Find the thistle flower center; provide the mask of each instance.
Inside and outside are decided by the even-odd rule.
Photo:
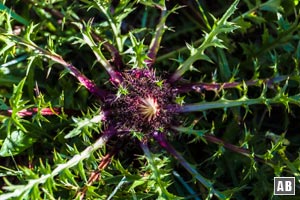
[[[123,81],[121,90],[124,92],[119,92],[121,88],[118,88],[119,95],[111,101],[109,101],[104,105],[104,109],[110,110],[111,116],[109,121],[107,122],[120,130],[129,130],[146,133],[144,134],[152,133],[157,130],[162,129],[167,129],[173,122],[175,114],[170,113],[166,110],[167,104],[172,104],[176,94],[172,90],[170,84],[155,76],[155,72],[148,69],[137,69],[133,70],[122,72]]]
[[[149,123],[151,120],[156,118],[159,113],[159,106],[156,99],[152,97],[148,96],[147,98],[140,98],[139,110],[142,115],[145,120],[146,118]]]

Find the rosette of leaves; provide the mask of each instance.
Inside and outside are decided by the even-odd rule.
[[[291,11],[299,6],[297,1],[289,1],[285,4],[278,0],[260,1],[235,1],[231,4],[222,1],[213,5],[208,1],[179,3],[160,1],[115,1],[85,0],[73,2],[51,1],[40,2],[34,1],[0,3],[1,15],[0,23],[1,57],[1,137],[2,145],[0,150],[2,185],[0,199],[177,199],[246,198],[253,195],[257,198],[269,198],[273,195],[272,176],[291,175],[298,181],[299,160],[292,150],[299,146],[288,148],[294,142],[298,141],[297,137],[285,137],[299,126],[291,122],[297,117],[299,102],[299,80],[298,61],[299,57],[298,16]],[[274,123],[271,119],[283,121]]]

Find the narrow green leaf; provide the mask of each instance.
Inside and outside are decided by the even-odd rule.
[[[9,14],[12,18],[26,26],[30,24],[29,23],[27,20],[16,13],[14,12],[2,3],[0,3],[0,10],[5,12]]]

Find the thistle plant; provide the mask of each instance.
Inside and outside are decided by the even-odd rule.
[[[299,184],[299,147],[296,132],[300,100],[299,85],[299,14],[293,11],[298,9],[298,1],[288,1],[286,5],[279,0],[257,1],[235,1],[231,4],[221,1],[212,6],[209,1],[191,1],[174,3],[163,1],[114,1],[84,0],[71,2],[57,1],[31,1],[0,2],[1,18],[0,23],[1,57],[0,78],[1,150],[1,199],[215,199],[273,198],[273,176],[294,176]]]

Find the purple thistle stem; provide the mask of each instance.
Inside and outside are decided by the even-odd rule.
[[[167,17],[166,14],[167,12],[165,7],[159,7],[161,10],[161,16],[158,24],[155,31],[155,34],[150,44],[150,48],[147,55],[148,57],[149,58],[145,60],[145,62],[149,68],[155,63],[157,53],[159,49],[162,37],[164,33],[165,29],[165,22]]]
[[[67,65],[69,66],[65,66],[69,71],[70,69],[71,74],[78,79],[79,82],[90,92],[94,95],[97,96],[103,101],[105,97],[108,93],[105,91],[98,88],[94,82],[89,79],[84,75],[76,68],[72,65]]]
[[[114,66],[112,66],[110,62],[106,59],[99,47],[94,40],[92,33],[91,26],[87,25],[89,26],[81,27],[80,28],[82,32],[83,36],[83,37],[86,43],[93,51],[98,61],[104,68],[108,74],[109,74],[111,83],[117,86],[123,81],[123,78],[120,72],[116,70]],[[102,42],[101,46],[103,44]]]
[[[225,147],[225,148],[250,158],[253,157],[254,157],[255,160],[263,163],[267,163],[264,160],[255,155],[253,156],[251,152],[247,149],[231,144],[224,141],[218,138],[213,135],[209,134],[206,134],[205,136],[204,134],[204,138],[209,141],[215,144],[221,145]]]
[[[40,108],[42,109],[34,108],[28,108],[30,109],[25,109],[18,112],[17,115],[21,117],[33,116],[35,114],[39,112],[42,114],[40,115],[47,116],[54,115],[58,115],[62,113],[62,109],[60,108]],[[0,111],[0,115],[9,116],[11,116],[13,112],[12,108],[7,110],[2,110]],[[69,112],[74,112],[72,111],[66,111]]]
[[[124,62],[123,64],[122,59],[119,52],[112,44],[107,41],[105,41],[93,31],[92,30],[91,35],[95,41],[96,41],[99,43],[103,43],[103,45],[107,51],[109,51],[112,57],[112,61],[117,68],[120,69],[124,66]],[[63,20],[64,16],[61,12],[52,8],[43,8],[50,13],[56,18],[60,20]],[[74,26],[74,24],[73,23],[69,23],[69,24]],[[81,21],[83,21],[83,19],[78,20]],[[75,27],[77,27],[76,25]]]
[[[33,107],[35,108],[30,108],[21,110],[17,112],[17,115],[20,117],[30,117],[38,113],[39,113],[43,116],[49,116],[65,114],[74,116],[83,114],[82,113],[82,112],[78,110],[66,109],[61,108],[57,107],[53,108],[39,108]],[[101,113],[93,118],[93,120],[99,121],[103,121],[107,120],[107,117],[109,113],[106,111],[102,111]],[[11,116],[13,112],[12,108],[7,110],[0,110],[0,115],[7,116]]]
[[[99,36],[94,32],[91,32],[91,36],[92,36],[94,40],[100,43],[103,43],[103,46],[110,52],[112,59],[112,61],[116,67],[116,68],[120,70],[121,69],[124,67],[124,64],[121,57],[119,52],[112,44],[107,41],[105,41]]]
[[[103,101],[105,100],[105,98],[108,94],[108,92],[97,87],[97,86],[94,82],[89,79],[79,71],[76,67],[69,63],[68,63],[59,56],[50,54],[46,51],[40,48],[39,49],[39,50],[46,54],[47,57],[56,62],[62,65],[67,69],[69,70],[70,74],[77,78],[80,83],[90,92],[94,95],[98,97]]]
[[[249,149],[234,145],[227,142],[219,138],[218,138],[212,134],[204,133],[207,131],[198,130],[182,127],[172,127],[172,129],[177,131],[189,134],[193,134],[204,138],[205,140],[215,144],[220,145],[232,151],[240,154],[250,158],[254,158],[257,161],[271,165],[271,163],[268,163],[264,160],[258,156],[252,153]]]
[[[204,91],[217,91],[223,89],[234,88],[239,86],[243,86],[243,82],[230,82],[228,83],[197,83],[183,84],[176,87],[176,92],[180,93],[184,93],[192,91],[198,92],[200,93]],[[245,82],[244,82],[246,86],[252,86],[257,85],[262,83],[266,84],[267,87],[272,88],[274,83],[278,83],[286,80],[290,77],[287,76],[280,76],[269,79],[250,80]]]
[[[77,78],[80,83],[90,92],[94,95],[98,97],[104,102],[105,98],[108,94],[108,92],[101,89],[97,87],[95,83],[89,79],[79,71],[76,67],[71,64],[67,62],[60,56],[44,49],[31,42],[29,42],[22,38],[15,35],[5,35],[10,38],[15,42],[19,44],[23,45],[37,51],[43,56],[48,58],[49,59],[62,65],[76,78]]]
[[[44,116],[57,115],[61,114],[62,112],[60,108],[43,108],[39,110],[38,108],[30,108],[32,109],[28,109],[22,110],[17,113],[20,117],[31,116],[39,112]],[[12,110],[8,110],[8,113],[12,114]]]
[[[156,132],[155,133],[154,131],[153,136],[161,146],[165,149],[175,158],[176,158],[179,163],[193,176],[205,186],[209,190],[216,196],[220,199],[226,199],[225,195],[220,192],[219,191],[214,189],[212,183],[201,175],[202,174],[199,174],[195,168],[185,160],[183,156],[178,153],[168,142],[165,137],[164,134]]]

